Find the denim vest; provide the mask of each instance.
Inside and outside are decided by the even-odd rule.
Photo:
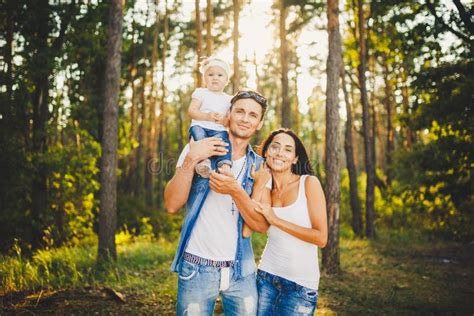
[[[186,206],[186,212],[181,232],[179,244],[170,270],[177,273],[181,267],[181,263],[183,259],[183,255],[190,239],[191,234],[208,193],[210,189],[209,184],[209,179],[202,178],[198,176],[194,176],[192,185]],[[251,242],[251,238],[243,238],[242,234],[243,220],[242,216],[239,214],[237,225],[238,236],[237,247],[234,264],[234,272],[235,280],[255,272],[256,266]],[[246,154],[247,162],[245,174],[241,185],[250,196],[254,183],[254,179],[250,176],[251,167],[254,163],[258,169],[263,159],[254,152],[249,144],[248,149]]]

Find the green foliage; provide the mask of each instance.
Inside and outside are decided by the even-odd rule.
[[[259,255],[262,253],[267,241],[267,235],[265,234],[253,233],[251,239],[252,237],[252,245],[254,253],[256,257],[257,263],[259,259]]]
[[[1,132],[0,137],[0,168],[2,176],[0,176],[0,229],[2,237],[0,239],[0,249],[3,254],[14,242],[14,238],[20,238],[19,245],[26,248],[29,234],[28,228],[29,224],[28,210],[29,202],[27,198],[17,198],[30,191],[31,183],[31,175],[33,172],[32,164],[26,153],[19,144],[22,142],[22,138],[8,137],[7,133]]]
[[[423,141],[415,145],[411,151],[400,150],[397,159],[397,176],[400,180],[401,188],[409,191],[418,208],[429,214],[433,221],[432,227],[442,232],[449,233],[458,238],[472,238],[474,231],[473,227],[474,219],[472,212],[474,208],[474,179],[472,175],[474,164],[474,144],[473,140],[474,130],[474,117],[472,99],[474,62],[445,64],[439,67],[426,70],[425,74],[419,76],[415,84],[416,90],[420,97],[413,116],[407,117],[408,124],[415,130],[420,131]]]
[[[421,234],[442,236],[448,239],[454,238],[459,239],[469,239],[473,233],[470,223],[473,219],[469,213],[462,213],[455,205],[450,196],[445,194],[441,190],[445,184],[439,183],[428,187],[418,180],[413,172],[418,169],[412,165],[403,170],[411,170],[411,181],[403,182],[396,180],[392,182],[391,186],[382,191],[376,186],[375,195],[376,223],[379,228],[388,231],[394,231],[398,234],[415,231]],[[340,228],[340,236],[353,240],[354,236],[351,226],[352,211],[350,207],[349,194],[349,182],[347,170],[343,170],[341,181]],[[366,176],[363,172],[358,178],[359,199],[363,206],[365,202],[365,192]]]
[[[137,286],[143,289],[159,286],[151,284],[140,276],[142,271],[155,269],[159,266],[161,271],[159,277],[169,270],[169,263],[175,251],[176,243],[160,239],[153,239],[148,235],[132,236],[126,231],[122,231],[115,237],[119,240],[118,247],[119,259],[115,265],[108,265],[101,269],[96,269],[97,239],[90,245],[63,246],[58,248],[39,250],[34,253],[32,257],[25,257],[22,253],[21,248],[16,245],[12,256],[0,256],[0,287],[7,293],[13,291],[48,289],[55,289],[67,287],[81,287],[89,285],[105,284],[113,286],[119,284],[120,287],[133,288]]]
[[[134,197],[130,195],[124,194],[118,196],[118,228],[126,228],[133,235],[141,235],[148,234],[158,238],[164,238],[168,240],[173,240],[178,239],[183,218],[183,214],[171,215],[162,210],[158,210],[154,208],[150,208],[145,205],[144,199]]]
[[[46,243],[51,246],[61,244],[66,241],[77,244],[83,239],[91,236],[93,232],[94,209],[97,205],[97,197],[99,186],[97,179],[98,169],[98,160],[100,156],[100,145],[85,131],[78,128],[71,128],[71,123],[63,132],[63,141],[52,146],[47,155],[48,163],[51,167],[49,181],[51,198],[50,211],[46,213],[43,219]]]
[[[71,119],[78,122],[82,128],[86,130],[96,141],[100,141],[102,123],[103,95],[106,51],[104,48],[106,45],[106,28],[108,13],[108,6],[107,2],[100,2],[97,4],[90,3],[82,6],[83,10],[83,14],[78,15],[72,22],[65,46],[65,56],[61,61],[61,67],[57,70],[63,70],[65,76],[67,88],[65,93],[70,104],[70,115]]]

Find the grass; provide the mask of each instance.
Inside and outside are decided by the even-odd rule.
[[[90,246],[71,248],[66,247],[47,251],[39,251],[31,258],[23,258],[19,252],[16,256],[0,258],[0,280],[1,284],[0,303],[4,314],[28,312],[43,314],[55,313],[98,314],[174,314],[177,279],[175,274],[168,271],[176,246],[176,241],[138,239],[123,243],[118,246],[119,259],[114,266],[109,266],[99,273],[95,268],[96,247]],[[432,241],[408,234],[385,234],[376,241],[342,238],[340,246],[341,273],[335,276],[321,274],[317,315],[335,314],[474,314],[474,272],[473,268],[474,258],[473,246],[454,242]],[[265,236],[256,234],[253,239],[257,260],[265,244]],[[121,302],[106,289],[112,289],[125,295],[125,303]]]
[[[152,241],[139,239],[118,246],[118,260],[116,265],[105,266],[102,270],[96,269],[95,263],[97,251],[97,246],[71,247],[65,247],[49,250],[39,250],[30,258],[25,258],[19,253],[13,257],[2,257],[0,265],[0,277],[3,294],[14,291],[56,289],[66,287],[106,285],[121,288],[128,285],[145,289],[150,288],[150,284],[145,283],[143,276],[151,272],[156,273],[161,266],[166,267],[174,254],[175,244],[164,240]]]
[[[321,314],[326,311],[353,314],[420,314],[472,314],[474,310],[472,299],[474,292],[472,265],[474,261],[472,247],[450,242],[425,242],[409,241],[403,242],[385,239],[374,242],[370,242],[366,240],[341,240],[341,260],[342,274],[335,276],[322,275],[320,297]]]

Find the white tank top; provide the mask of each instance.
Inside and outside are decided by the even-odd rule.
[[[308,288],[314,289],[318,290],[320,276],[318,258],[318,248],[316,245],[306,242],[291,235],[274,226],[270,226],[268,230],[268,239],[260,262],[259,269],[286,279]],[[312,227],[308,211],[307,200],[305,189],[305,181],[308,175],[304,175],[300,177],[298,196],[296,200],[293,204],[283,207],[273,207],[275,214],[280,218],[303,227],[311,228]]]

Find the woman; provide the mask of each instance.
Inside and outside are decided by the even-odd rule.
[[[317,305],[319,278],[318,255],[318,247],[325,247],[327,240],[327,231],[326,204],[324,194],[319,181],[313,174],[312,168],[303,144],[293,131],[286,129],[278,129],[270,134],[263,143],[261,156],[266,159],[267,171],[262,170],[255,173],[255,188],[260,188],[261,192],[254,192],[253,197],[270,193],[272,205],[257,202],[258,206],[256,211],[264,215],[270,226],[268,233],[268,240],[262,256],[257,275],[257,284],[259,297],[258,308],[258,315],[313,315]],[[271,171],[272,185],[268,184]],[[267,185],[261,185],[268,181]]]

